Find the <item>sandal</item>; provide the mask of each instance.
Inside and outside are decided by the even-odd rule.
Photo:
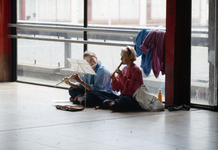
[[[81,103],[77,100],[82,99],[80,98],[84,96],[81,94],[79,95],[78,95],[73,99],[71,99],[71,102],[73,102],[73,104],[79,104]]]
[[[103,101],[103,106],[106,108],[110,108],[110,103],[113,103],[114,101],[115,100],[107,99]]]
[[[70,111],[79,111],[84,109],[84,107],[75,106],[67,105],[64,106],[56,105],[56,108],[61,110]]]

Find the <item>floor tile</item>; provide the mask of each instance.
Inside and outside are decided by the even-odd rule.
[[[71,149],[82,150],[86,149],[93,150],[157,150],[218,150],[217,140],[218,134],[218,112],[211,111],[192,108],[190,111],[170,111],[166,110],[158,112],[148,112],[144,111],[138,112],[114,112],[107,110],[88,108],[82,111],[74,112],[59,110],[55,109],[53,100],[69,100],[68,89],[62,89],[14,82],[0,83],[0,150],[10,149],[11,150],[33,150],[37,149],[48,150],[66,150]]]

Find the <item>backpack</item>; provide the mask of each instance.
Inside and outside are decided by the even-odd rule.
[[[131,96],[136,99],[141,107],[145,110],[150,111],[157,111],[164,110],[164,108],[163,104],[159,101],[157,97],[149,93],[148,90],[145,85],[141,85],[135,92],[135,93]]]

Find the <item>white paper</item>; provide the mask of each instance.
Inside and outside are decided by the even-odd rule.
[[[75,59],[67,58],[67,59],[70,63],[74,71],[78,73],[86,74],[97,75],[87,61],[83,59]]]

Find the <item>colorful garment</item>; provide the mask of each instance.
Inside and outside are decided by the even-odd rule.
[[[152,63],[151,51],[148,51],[145,55],[143,52],[140,48],[140,47],[143,43],[143,42],[147,36],[149,34],[150,30],[144,29],[142,29],[138,34],[136,38],[135,47],[134,45],[135,52],[136,50],[137,57],[141,56],[141,63],[140,67],[144,70],[143,71],[147,77],[149,76],[152,68],[152,64],[151,61]]]
[[[124,95],[132,96],[135,91],[142,85],[143,85],[143,82],[142,73],[140,69],[137,65],[133,64],[132,66],[128,68],[126,67],[123,68],[122,71],[123,76],[121,78],[118,74],[116,77],[116,81],[112,81],[111,86],[112,84],[112,89],[116,91],[120,91],[121,94]]]
[[[152,30],[147,36],[144,41],[142,45],[140,47],[144,54],[148,53],[150,49],[152,52],[152,66],[153,72],[156,78],[159,76],[159,72],[161,71],[163,76],[165,73],[165,31],[157,30]]]

